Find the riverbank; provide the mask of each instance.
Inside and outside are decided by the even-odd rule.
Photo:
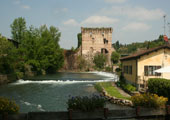
[[[133,106],[131,100],[130,101],[131,96],[127,93],[126,93],[122,90],[116,86],[114,82],[99,82],[101,83],[97,83],[96,82],[95,87],[99,93],[100,92],[103,96],[105,96],[108,101],[115,104],[127,106]]]

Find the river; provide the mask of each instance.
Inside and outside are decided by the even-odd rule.
[[[113,74],[109,73],[102,72],[72,73],[60,73],[62,72],[54,74],[38,76],[34,77],[27,78],[23,80],[19,80],[13,83],[12,83],[5,85],[0,86],[0,96],[4,96],[11,99],[16,101],[16,102],[20,107],[20,112],[41,111],[66,111],[67,109],[67,101],[69,97],[74,96],[89,96],[93,94],[98,94],[96,90],[95,90],[93,86],[95,82],[109,81],[113,81],[117,80],[117,76]]]

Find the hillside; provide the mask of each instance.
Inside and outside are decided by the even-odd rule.
[[[152,48],[166,44],[165,43],[165,42],[163,38],[163,35],[160,35],[158,39],[149,41],[140,42],[136,42],[129,44],[122,44],[118,42],[120,41],[116,41],[114,44],[112,44],[116,51],[122,55],[128,55],[138,51],[141,50]]]

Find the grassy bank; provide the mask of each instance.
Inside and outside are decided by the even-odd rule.
[[[113,86],[112,87],[112,82],[99,82],[101,83],[97,83],[96,82],[95,87],[98,92],[102,92],[102,88],[104,88],[107,93],[111,96],[113,96],[117,98],[126,99],[130,100],[129,99],[131,98],[123,96],[118,90],[118,89]]]

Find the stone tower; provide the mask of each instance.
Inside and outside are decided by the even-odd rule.
[[[102,53],[107,55],[109,59],[108,58],[109,65],[110,63],[110,58],[111,54],[114,50],[114,48],[112,46],[112,33],[113,29],[111,28],[83,28],[82,26],[81,30],[82,36],[82,41],[81,52],[82,56],[83,56],[88,60],[92,60],[95,54],[100,53],[98,54]]]

